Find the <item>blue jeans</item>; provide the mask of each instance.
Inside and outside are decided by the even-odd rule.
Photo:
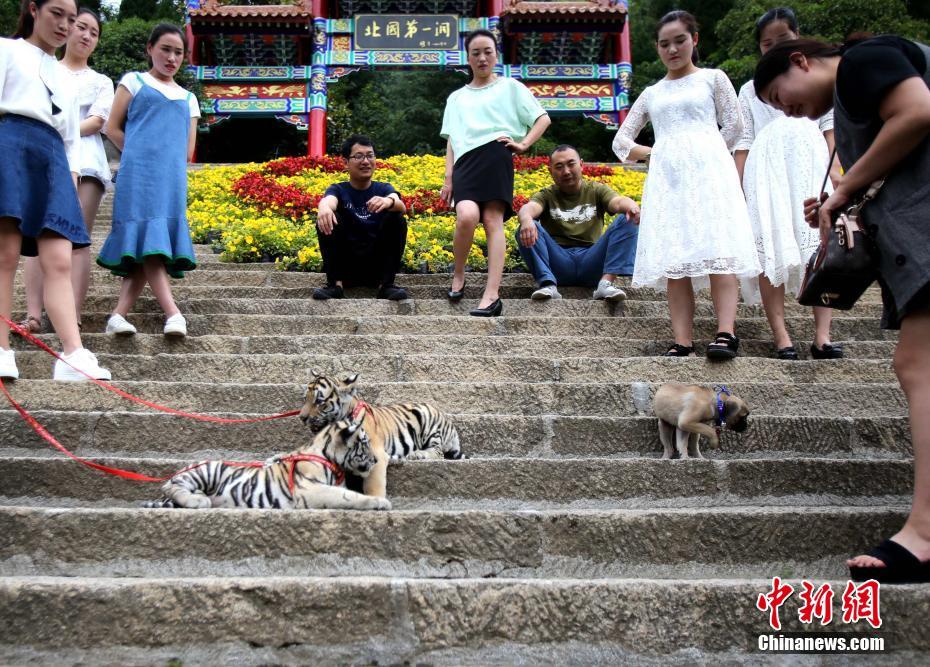
[[[518,250],[539,285],[546,283],[595,287],[603,274],[632,275],[638,237],[638,226],[630,224],[621,213],[594,245],[587,247],[561,247],[539,222],[535,221],[538,234],[537,242],[530,249],[523,246],[517,233]]]

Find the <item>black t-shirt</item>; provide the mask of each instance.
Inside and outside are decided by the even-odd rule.
[[[922,77],[927,67],[926,59],[921,49],[909,40],[895,36],[888,35],[871,38],[850,47],[843,53],[837,72],[836,87],[839,102],[854,121],[862,122],[880,120],[879,108],[888,91],[902,81],[915,76]]]
[[[349,181],[329,185],[323,197],[332,195],[338,199],[337,214],[340,220],[340,224],[347,224],[346,232],[351,239],[366,240],[373,238],[380,228],[388,211],[374,213],[368,210],[367,202],[374,197],[385,197],[397,190],[389,183],[372,181],[370,187],[364,190],[359,190],[353,187]]]

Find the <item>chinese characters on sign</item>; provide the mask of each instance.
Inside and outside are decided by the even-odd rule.
[[[880,590],[878,581],[870,580],[857,585],[851,581],[847,582],[841,598],[842,604],[842,623],[849,624],[865,621],[875,629],[881,628],[882,623],[880,612]],[[833,606],[834,592],[828,582],[817,588],[808,581],[803,581],[799,596],[802,603],[797,610],[800,623],[809,624],[819,620],[820,625],[830,624],[833,619]],[[759,595],[755,606],[761,611],[768,612],[770,627],[776,631],[782,630],[779,612],[780,608],[793,594],[795,589],[789,584],[783,583],[779,577],[773,577],[771,591]]]
[[[418,15],[414,14],[398,15],[363,15],[355,15],[355,26],[354,41],[356,50],[459,50],[459,19],[457,15]]]

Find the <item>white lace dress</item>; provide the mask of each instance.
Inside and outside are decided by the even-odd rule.
[[[114,97],[114,85],[108,77],[89,68],[77,71],[73,71],[63,68],[72,74],[78,93],[78,101],[80,109],[80,121],[82,122],[90,116],[97,116],[107,122]],[[101,182],[107,190],[112,189],[112,176],[106,155],[101,132],[82,136],[80,144],[81,160],[81,176],[94,178]]]
[[[819,231],[810,228],[804,220],[803,201],[818,194],[828,168],[829,152],[823,133],[833,129],[833,111],[829,112],[817,122],[804,118],[792,118],[757,99],[752,80],[740,89],[739,100],[744,120],[744,130],[735,150],[750,150],[744,168],[743,185],[762,272],[774,286],[785,285],[787,293],[798,294],[808,258],[817,251],[819,243]],[[761,299],[757,277],[741,280],[742,296],[747,303],[759,303]],[[826,192],[832,192],[832,184],[827,180]]]
[[[735,89],[722,71],[710,69],[702,69],[678,80],[663,80],[645,89],[635,102],[613,141],[613,150],[621,161],[627,158],[636,138],[647,122],[651,122],[656,136],[642,198],[641,222],[632,284],[665,290],[667,279],[692,278],[695,289],[708,286],[710,274],[758,275],[760,270],[745,202],[734,161],[729,151],[741,135],[742,125]]]

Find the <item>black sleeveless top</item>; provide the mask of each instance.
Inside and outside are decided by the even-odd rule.
[[[904,314],[911,299],[930,282],[930,135],[887,174],[886,182],[876,199],[863,208],[863,217],[866,227],[877,243],[881,255],[879,271],[885,292],[886,320],[896,321]],[[885,94],[895,85],[917,74],[930,86],[930,47],[895,37],[879,37],[856,44],[844,54],[838,69],[834,111],[836,145],[841,164],[849,170],[869,148],[883,125],[878,110]],[[857,84],[853,89],[851,78],[854,74]],[[894,303],[888,304],[889,293]],[[897,64],[889,68],[889,61]]]

